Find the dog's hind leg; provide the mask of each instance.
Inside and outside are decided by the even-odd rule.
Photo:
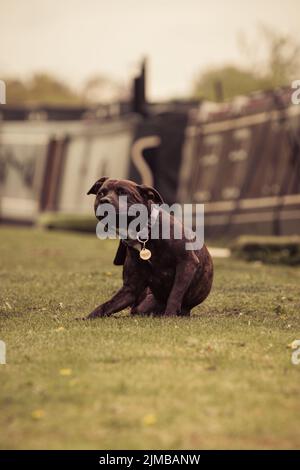
[[[165,306],[157,301],[152,293],[149,288],[146,295],[137,306],[132,307],[131,312],[131,314],[136,315],[151,315],[149,314],[159,315],[163,313],[165,308]]]
[[[191,312],[191,308],[189,307],[182,307],[180,313],[177,315],[182,316],[190,316]]]

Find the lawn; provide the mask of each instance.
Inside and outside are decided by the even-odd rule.
[[[130,317],[127,311],[109,318],[86,322],[73,321],[75,317],[89,313],[95,306],[109,297],[121,284],[121,269],[111,264],[117,244],[113,241],[99,241],[96,236],[1,227],[0,234],[0,339],[7,343],[7,365],[0,365],[0,448],[21,449],[91,449],[109,449],[260,448],[300,448],[300,366],[291,365],[291,350],[288,346],[294,339],[300,339],[300,268],[271,266],[228,259],[215,259],[215,281],[212,293],[204,304],[194,309],[191,318],[156,318]]]

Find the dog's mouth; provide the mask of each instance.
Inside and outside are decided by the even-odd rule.
[[[136,223],[136,215],[128,215],[128,213],[124,211],[125,212],[115,212],[114,216],[110,217],[107,214],[103,215],[97,215],[96,213],[96,218],[104,225],[106,233],[110,233],[113,237],[117,236],[123,238],[123,239],[136,240],[139,233],[144,230],[148,231],[148,222],[142,224],[140,223]],[[130,223],[135,222],[132,224]]]
[[[107,211],[103,215],[98,213],[98,209],[97,207],[96,213],[96,217],[100,222],[106,220],[104,221],[113,227],[120,228],[120,227],[124,228],[128,228],[129,224],[137,219],[137,215],[130,215],[129,216],[128,211],[117,211],[117,210],[110,216]]]

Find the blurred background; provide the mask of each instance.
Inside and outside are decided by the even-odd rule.
[[[292,361],[300,338],[300,103],[300,91],[291,87],[300,77],[300,0],[0,0],[0,339],[6,343],[7,365],[1,365],[0,407],[0,449],[193,449],[300,449],[299,367]],[[205,204],[205,238],[214,261],[215,273],[212,295],[187,318],[128,317],[128,311],[117,313],[118,320],[102,320],[86,326],[74,319],[86,315],[121,287],[120,267],[112,265],[118,241],[97,239],[93,196],[85,194],[99,177],[126,178],[156,187],[166,202]]]
[[[292,82],[300,78],[300,0],[228,0],[224,1],[170,0],[143,2],[135,0],[66,0],[62,2],[55,0],[1,0],[0,77],[6,84],[6,104],[0,104],[0,219],[2,223],[41,224],[50,227],[94,231],[93,201],[85,194],[95,180],[104,175],[114,178],[126,178],[156,186],[168,203],[204,203],[206,237],[219,239],[243,234],[282,235],[298,234],[300,227],[300,105],[292,103]]]

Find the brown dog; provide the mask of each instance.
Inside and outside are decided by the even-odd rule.
[[[140,258],[141,243],[136,240],[129,239],[121,240],[114,262],[117,265],[124,265],[123,272],[123,287],[108,301],[99,306],[85,318],[90,319],[103,316],[108,316],[130,306],[132,314],[189,315],[191,309],[202,302],[208,295],[211,289],[213,277],[213,266],[211,257],[205,245],[199,250],[187,250],[185,244],[188,240],[184,237],[179,239],[172,238],[172,227],[178,221],[170,214],[171,230],[171,239],[149,239],[146,246],[151,253],[151,259],[145,260]],[[119,208],[119,196],[126,195],[128,207],[136,203],[145,205],[150,209],[150,204],[162,204],[163,200],[155,189],[126,180],[116,180],[103,177],[94,184],[87,194],[96,194],[95,205],[95,214],[99,205],[106,203],[112,204],[118,214]]]

